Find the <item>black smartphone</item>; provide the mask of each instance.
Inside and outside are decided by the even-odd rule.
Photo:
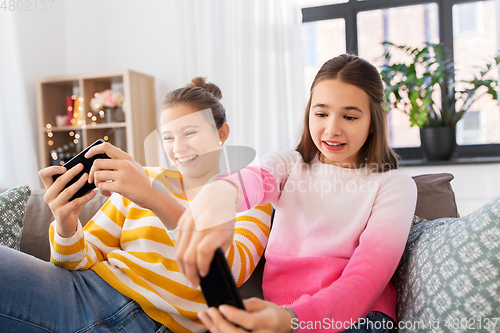
[[[67,183],[64,189],[73,184],[82,177],[84,173],[89,173],[93,163],[97,159],[103,159],[110,158],[105,154],[98,154],[91,157],[87,159],[84,155],[93,147],[100,144],[104,143],[106,141],[99,139],[79,153],[63,165],[63,166],[68,170],[80,163],[82,163],[84,167],[82,171]],[[69,200],[70,201],[83,196],[94,189],[96,187],[94,183],[90,183],[86,182]],[[58,174],[52,176],[54,181],[62,175]]]
[[[209,307],[218,307],[219,305],[226,304],[245,310],[242,299],[232,275],[224,254],[221,248],[218,248],[215,253],[210,268],[209,273],[204,277],[199,280],[201,280],[200,285],[204,296]]]

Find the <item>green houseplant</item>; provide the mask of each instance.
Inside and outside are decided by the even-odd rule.
[[[383,66],[381,73],[382,78],[386,85],[385,95],[388,102],[387,110],[398,109],[408,114],[411,126],[419,126],[423,151],[429,159],[449,159],[456,145],[455,126],[475,101],[485,94],[491,95],[493,99],[497,100],[497,81],[490,78],[490,73],[500,61],[500,56],[495,57],[493,63],[488,63],[480,70],[480,74],[471,80],[454,81],[454,66],[449,55],[441,44],[426,43],[421,47],[413,47],[402,45],[398,45],[388,42],[382,44],[390,46],[384,55],[387,64]],[[409,56],[408,62],[392,62],[394,48],[401,50]],[[445,150],[446,147],[448,151],[444,153],[434,154],[431,150]],[[460,83],[460,88],[457,88],[455,83]],[[429,139],[426,135],[430,135]]]

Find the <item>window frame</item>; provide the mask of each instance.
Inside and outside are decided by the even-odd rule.
[[[488,1],[486,0],[368,0],[364,1],[354,0],[350,0],[345,3],[324,5],[320,6],[302,8],[302,23],[343,18],[345,21],[345,27],[346,49],[348,53],[358,54],[358,45],[357,14],[364,11],[368,11],[413,5],[436,3],[438,7],[439,31],[439,40],[450,51],[453,62],[453,5],[471,2]],[[485,144],[458,145],[452,158],[456,160],[465,161],[469,159],[474,159],[480,163],[482,158],[488,160],[492,157],[500,157],[500,143]],[[423,156],[419,147],[393,148],[399,154],[403,161],[418,160],[422,160]]]

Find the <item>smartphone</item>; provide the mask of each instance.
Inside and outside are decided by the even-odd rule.
[[[199,280],[201,280],[200,285],[204,296],[209,307],[217,307],[223,304],[227,304],[236,307],[240,309],[245,310],[242,299],[232,275],[224,254],[221,248],[218,248],[215,253],[210,268],[209,273],[204,277]]]
[[[82,163],[84,167],[82,171],[67,183],[64,189],[68,187],[73,184],[82,177],[84,173],[89,173],[93,163],[97,159],[110,159],[106,154],[99,154],[95,155],[90,158],[85,158],[85,154],[93,147],[100,144],[104,143],[106,141],[99,139],[79,153],[63,165],[67,170],[68,170],[80,163]],[[69,200],[70,201],[83,196],[94,189],[96,187],[94,183],[90,183],[86,182]],[[52,175],[54,181],[63,174]]]

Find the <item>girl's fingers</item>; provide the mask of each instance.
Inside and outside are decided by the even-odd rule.
[[[52,201],[53,200],[60,196],[61,193],[68,190],[69,187],[63,190],[67,183],[80,173],[83,169],[83,164],[80,163],[75,166],[64,173],[58,178],[56,180],[47,190],[45,196],[46,200]]]
[[[258,322],[257,318],[260,313],[253,313],[243,310],[227,305],[221,305],[218,310],[220,316],[224,318],[228,321],[241,327],[243,327],[249,330],[254,330],[258,328]]]
[[[105,143],[97,145],[91,148],[85,155],[86,158],[90,158],[95,155],[100,154],[105,154],[112,159],[131,159],[130,155],[129,155],[120,149],[114,146],[107,142],[105,142]]]
[[[197,265],[199,274],[203,277],[207,275],[216,250],[220,247],[225,254],[232,243],[234,235],[234,230],[235,220],[226,222],[222,223],[214,227],[207,229],[203,232],[199,232],[204,237],[200,239],[197,250]]]
[[[92,182],[94,182],[97,187],[100,183],[102,183],[110,181],[116,181],[118,176],[116,171],[100,170],[99,170],[94,173],[94,178]],[[90,173],[88,182],[91,183],[90,180]]]
[[[74,206],[79,207],[77,206],[82,206],[86,203],[88,202],[95,197],[96,193],[95,191],[90,191],[90,192],[81,197],[75,199],[70,203]]]
[[[224,253],[225,253],[228,247],[224,242],[226,236],[224,231],[222,231],[218,228],[212,228],[205,231],[200,231],[197,235],[199,239],[198,242],[192,242],[196,244],[196,265],[197,273],[202,277],[206,276],[209,272],[210,266],[217,248],[221,247]],[[232,240],[232,233],[230,236]],[[222,225],[218,227],[224,227]]]
[[[85,173],[73,184],[68,187],[61,192],[54,194],[56,192],[51,190],[54,186],[49,189],[45,195],[44,199],[49,205],[52,211],[61,211],[58,209],[63,209],[62,211],[70,210],[74,210],[78,208],[80,203],[88,201],[93,197],[88,197],[84,196],[80,198],[75,199],[69,203],[69,201],[73,196],[86,182],[88,176],[89,175]],[[48,195],[50,191],[52,194]],[[66,208],[61,208],[64,206]]]
[[[224,243],[225,233],[218,229],[211,229],[204,231],[199,231],[192,234],[190,243],[186,249],[184,257],[184,273],[193,286],[199,285],[200,281],[200,276],[203,277],[208,274],[216,249],[220,247],[225,252],[227,248]],[[230,236],[232,239],[232,234]]]
[[[62,174],[66,172],[67,171],[65,167],[59,166],[50,166],[39,171],[39,176],[44,184],[45,188],[48,189],[54,182],[52,177],[53,175]]]
[[[100,193],[105,196],[110,197],[112,194],[112,192],[118,192],[116,189],[116,183],[114,182],[101,182],[97,184],[97,187]]]
[[[236,324],[242,327],[248,328],[240,324],[243,324],[241,323],[234,322],[230,319],[226,320],[223,316],[215,307],[211,307],[207,312],[207,314],[210,318],[213,323],[213,327],[216,327],[219,332],[232,333],[239,333],[246,332],[242,329],[237,327],[233,324]],[[230,320],[231,322],[227,321]]]
[[[59,196],[62,200],[67,201],[85,184],[88,178],[88,174],[84,173],[76,182],[65,189],[63,190]]]
[[[230,322],[245,328],[245,329],[256,332],[262,331],[271,332],[282,331],[287,331],[290,326],[291,329],[291,322],[284,321],[280,314],[281,311],[288,313],[287,311],[282,309],[273,303],[254,298],[253,299],[245,303],[246,311],[227,305],[220,305],[219,310],[220,314]],[[212,316],[212,320],[216,323],[216,321]]]
[[[212,333],[217,333],[219,332],[217,328],[215,326],[212,320],[209,315],[205,312],[204,311],[198,313],[198,317],[202,322],[203,325]]]
[[[176,258],[180,269],[190,282],[193,287],[197,286],[200,281],[200,276],[207,276],[216,248],[221,247],[224,252],[230,246],[233,236],[233,221],[227,222],[214,227],[203,230],[196,230],[194,221],[190,211],[186,211],[179,221],[178,232],[176,243]]]
[[[178,224],[178,231],[175,243],[175,247],[176,259],[180,271],[185,275],[184,258],[185,252],[188,245],[191,239],[192,234],[193,230],[190,230],[189,223],[189,219],[193,219],[192,218],[189,208],[188,207],[179,219]]]
[[[249,312],[253,312],[260,311],[268,307],[268,302],[256,297],[254,297],[247,299],[243,300],[244,305],[246,310]]]
[[[215,252],[219,246],[217,239],[213,240],[212,237],[208,237],[211,235],[207,235],[200,241],[197,247],[196,256],[196,262],[197,276],[205,277],[209,273],[210,266],[215,254]]]
[[[90,183],[94,182],[95,173],[100,170],[116,170],[119,168],[120,160],[106,159],[96,159],[93,163],[90,170],[89,174],[89,178],[88,182]]]
[[[190,282],[192,287],[194,288],[199,285],[200,280],[199,280],[197,256],[197,251],[200,235],[199,233],[195,233],[191,232],[191,238],[189,243],[185,250],[183,258],[184,263],[184,273],[187,278]]]
[[[84,167],[82,163],[80,163],[75,166],[71,168],[60,176],[55,182],[54,186],[60,187],[61,189],[65,187],[70,181],[82,171]]]

